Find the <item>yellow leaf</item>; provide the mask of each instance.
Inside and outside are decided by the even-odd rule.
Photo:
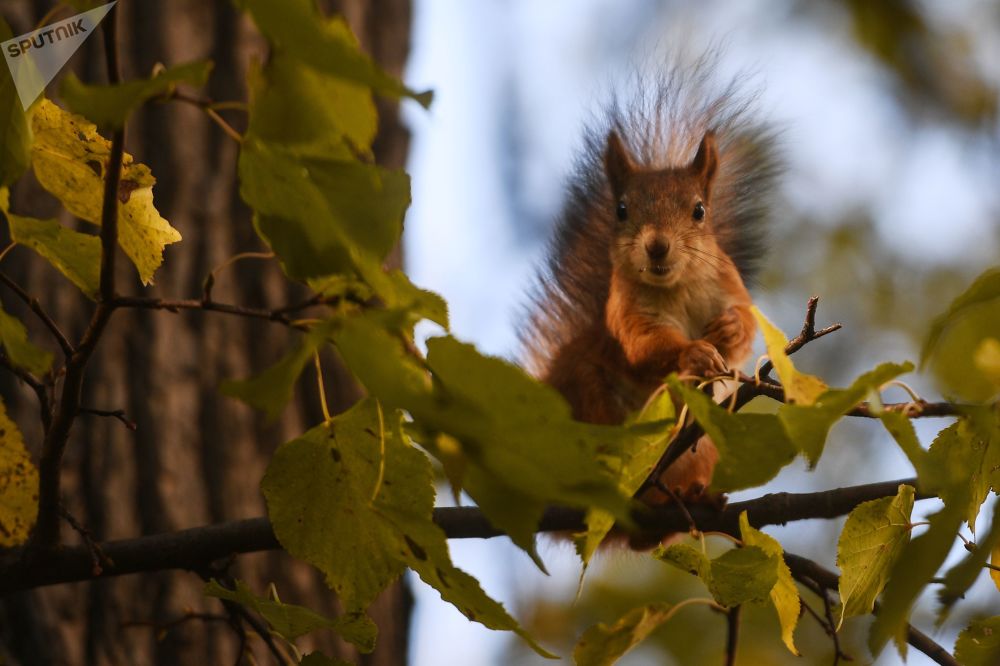
[[[25,448],[21,434],[16,425],[7,415],[2,402],[0,402],[0,547],[12,547],[25,542],[36,519],[38,506],[38,473]]]
[[[105,174],[110,154],[110,143],[97,132],[96,126],[83,118],[67,112],[45,98],[32,109],[31,124],[35,139],[32,148],[32,166],[40,184],[59,199],[72,214],[91,223],[100,224]],[[119,190],[118,222],[119,226],[119,244],[136,266],[143,284],[152,283],[154,273],[161,263],[164,246],[181,240],[181,235],[154,209],[152,188],[155,180],[147,166],[133,162],[133,157],[125,152]]]
[[[1000,542],[992,550],[989,563],[995,567],[1000,567]],[[990,576],[998,590],[1000,590],[1000,570],[993,568],[989,569]]]
[[[1000,340],[993,337],[983,339],[976,350],[973,356],[973,360],[977,368],[982,372],[983,376],[991,382],[995,388],[1000,389]]]
[[[754,305],[751,310],[761,329],[769,357],[784,387],[786,399],[791,404],[809,405],[813,404],[819,396],[827,390],[826,384],[818,377],[798,371],[784,350],[788,342],[783,332],[772,324]]]
[[[769,535],[756,529],[749,524],[747,512],[743,511],[738,519],[744,544],[761,548],[766,554],[778,557],[778,570],[777,581],[770,592],[770,598],[775,608],[780,623],[782,640],[788,649],[796,656],[801,656],[794,644],[794,632],[797,625],[801,608],[799,594],[789,568],[783,559],[783,549],[780,543]]]

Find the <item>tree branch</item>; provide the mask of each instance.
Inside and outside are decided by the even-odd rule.
[[[47,432],[51,424],[52,415],[49,397],[46,385],[35,377],[29,372],[16,366],[5,353],[0,353],[0,364],[31,388],[36,395],[39,403],[40,418],[43,427],[43,431]]]
[[[31,296],[19,285],[12,279],[4,273],[0,271],[0,280],[7,286],[24,302],[25,302],[46,327],[59,344],[67,358],[71,357],[74,352],[73,346],[56,324],[41,306],[37,298]]]
[[[173,569],[201,571],[208,563],[237,554],[280,549],[267,518],[255,518],[161,534],[103,543],[99,548],[114,565],[102,567],[100,577]],[[914,478],[810,493],[774,493],[752,500],[734,503],[719,511],[703,506],[688,507],[691,517],[701,531],[716,531],[739,534],[739,514],[745,510],[752,525],[759,527],[809,519],[838,517],[845,514],[862,502],[896,494],[899,484],[915,484]],[[54,584],[94,579],[90,549],[77,545],[39,555],[41,560],[29,562],[21,557],[23,549],[7,551],[0,562],[0,594]],[[470,507],[434,509],[434,520],[450,538],[491,538],[504,534],[491,525],[479,509]],[[677,507],[663,507],[657,510],[643,508],[635,520],[648,534],[687,532],[689,524],[685,513]],[[583,526],[583,511],[563,508],[550,508],[545,514],[539,527],[540,532],[581,530]],[[918,492],[919,499],[929,497]]]
[[[822,588],[837,591],[839,586],[839,579],[838,575],[815,562],[806,558],[786,552],[784,558],[796,580],[803,578],[811,581]],[[908,624],[907,629],[907,642],[914,647],[942,666],[960,666],[958,661],[945,649],[925,634]],[[880,607],[876,604],[873,613],[877,615]]]
[[[635,495],[640,496],[662,478],[668,468],[694,445],[705,432],[695,420],[681,429]],[[732,410],[737,411],[756,397],[763,395],[784,403],[784,388],[779,384],[766,379],[773,367],[769,360],[761,368],[758,379],[741,373],[737,376],[741,383],[732,402]],[[963,406],[947,402],[932,403],[921,400],[915,402],[882,404],[882,410],[904,412],[913,418],[920,417],[957,416],[962,414]],[[785,354],[792,354],[810,342],[840,329],[842,324],[835,324],[815,331],[815,315],[819,297],[813,297],[808,300],[805,321],[801,332],[785,346]],[[846,415],[859,417],[878,418],[866,401],[851,409]]]
[[[79,410],[86,366],[114,310],[114,272],[118,230],[119,185],[121,176],[125,133],[124,127],[113,133],[103,196],[100,237],[102,250],[100,273],[100,298],[81,341],[67,362],[62,394],[43,442],[39,465],[39,501],[37,521],[31,537],[30,546],[35,550],[44,551],[54,549],[59,543],[59,516],[61,473],[61,463],[71,428]],[[115,5],[102,25],[109,80],[112,84],[120,82],[116,35],[118,5]]]
[[[729,609],[726,615],[727,621],[727,636],[725,656],[725,666],[736,666],[736,656],[739,634],[742,605],[738,605]]]
[[[222,303],[208,300],[192,299],[169,299],[134,297],[118,297],[113,303],[114,307],[138,308],[164,310],[175,313],[182,310],[198,310],[223,313],[242,317],[266,320],[280,323],[290,327],[306,331],[307,326],[294,323],[287,315],[288,309],[269,310]]]

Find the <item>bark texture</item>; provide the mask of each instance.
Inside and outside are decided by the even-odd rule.
[[[73,428],[64,464],[63,496],[66,508],[100,540],[156,533],[264,514],[258,483],[275,448],[322,419],[312,372],[307,372],[294,403],[275,425],[216,390],[221,379],[249,376],[276,360],[288,346],[288,332],[278,325],[206,313],[118,311],[111,323],[88,370],[83,403],[90,408],[123,409],[139,427],[133,434],[114,419],[82,415]],[[187,612],[224,613],[218,601],[202,598],[203,581],[195,573],[167,572],[44,589],[10,596],[0,603],[0,661],[10,664],[234,664],[238,653],[238,635],[225,621],[185,621],[162,632],[157,629]],[[206,274],[235,253],[265,249],[252,230],[249,211],[240,200],[235,176],[238,147],[197,108],[176,104],[151,104],[138,113],[128,128],[126,150],[148,165],[158,180],[153,192],[158,209],[183,235],[183,242],[169,247],[149,296],[198,297]],[[246,99],[245,72],[252,56],[265,57],[266,47],[251,24],[229,2],[121,0],[120,43],[125,79],[147,75],[157,61],[170,65],[209,57],[216,65],[206,94],[216,100]],[[366,49],[391,72],[400,74],[409,48],[410,0],[350,0],[325,6],[346,16]],[[334,613],[337,602],[317,572],[281,553],[249,555],[218,565],[262,592],[274,581],[283,600]],[[302,639],[300,646],[372,665],[405,664],[411,596],[401,583],[388,590],[370,611],[381,630],[376,653],[362,657],[328,633]],[[90,306],[69,283],[28,250],[17,247],[2,268],[40,299],[72,339],[80,337]],[[274,308],[294,298],[275,261],[243,260],[221,273],[212,292],[215,300]],[[2,376],[0,390],[36,456],[41,434],[35,397],[8,376]],[[409,139],[394,106],[381,102],[382,127],[376,147],[377,161],[391,167],[403,167]],[[53,2],[0,2],[0,9],[17,34],[30,30]],[[99,39],[89,39],[69,65],[85,80],[104,81],[103,50]],[[358,389],[332,359],[326,360],[331,407],[342,411],[358,397]],[[54,217],[59,207],[36,186],[27,183],[14,191],[14,209]],[[27,323],[33,340],[46,340],[32,315],[18,309],[10,291],[0,291],[0,298]],[[119,292],[136,295],[140,289],[133,267],[120,260]],[[274,663],[261,639],[246,638],[260,664]],[[63,543],[79,543],[80,537],[64,523]],[[240,112],[223,112],[242,131],[246,119]]]

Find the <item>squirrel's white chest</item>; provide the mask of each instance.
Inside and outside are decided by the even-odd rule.
[[[729,295],[720,289],[699,289],[697,294],[674,295],[655,306],[650,313],[658,324],[675,328],[679,330],[692,340],[701,338],[708,324],[719,316],[731,305]]]

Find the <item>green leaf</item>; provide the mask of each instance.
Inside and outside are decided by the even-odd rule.
[[[783,424],[788,437],[806,455],[811,467],[815,467],[822,453],[829,431],[833,424],[859,403],[871,392],[877,392],[882,385],[902,374],[912,371],[913,367],[912,363],[907,362],[902,364],[884,363],[858,377],[847,389],[828,389],[818,396],[812,405],[790,404],[782,405],[778,411],[778,417]]]
[[[325,19],[309,0],[286,0],[280,4],[266,0],[237,0],[236,5],[251,15],[256,25],[274,46],[276,51],[286,53],[327,74],[370,87],[378,93],[393,97],[410,96],[425,107],[429,106],[433,95],[429,92],[416,93],[382,70],[365,54],[359,50],[356,40],[343,20],[339,18]]]
[[[410,202],[409,179],[404,172],[387,170],[352,160],[296,157],[283,148],[248,137],[243,143],[239,163],[242,198],[255,210],[255,224],[259,232],[279,257],[287,274],[298,279],[327,276],[336,273],[355,273],[366,269],[381,272],[381,262],[398,241],[402,228],[403,215]]]
[[[991,488],[1000,490],[1000,414],[996,407],[966,408],[963,418],[941,431],[930,446],[928,468],[935,471],[930,477],[931,485],[927,490],[939,494],[947,505],[962,505],[970,530],[975,534],[975,525],[979,511]]]
[[[938,591],[938,598],[941,604],[938,610],[936,625],[941,626],[947,617],[953,605],[962,598],[979,576],[984,572],[987,561],[1000,543],[1000,508],[995,504],[990,529],[985,537],[978,540],[970,552],[965,556],[961,562],[950,569],[944,577],[944,584]]]
[[[452,565],[444,533],[433,521],[433,474],[428,459],[405,439],[398,413],[384,414],[375,399],[366,399],[327,425],[318,426],[277,450],[261,484],[276,537],[287,551],[319,567],[348,611],[362,610],[408,565],[464,614],[490,628],[517,632],[540,654],[547,655],[498,604],[483,593],[476,580]]]
[[[648,434],[639,434],[621,439],[619,445],[602,457],[607,466],[617,478],[619,487],[626,496],[634,497],[669,445],[672,428],[676,421],[675,407],[670,392],[662,389],[644,408],[641,412],[628,420],[627,425],[650,425],[655,429]],[[588,511],[585,518],[586,530],[582,533],[574,536],[574,542],[585,568],[601,543],[615,524],[614,516],[598,509]]]
[[[845,618],[871,613],[876,599],[886,584],[890,571],[909,541],[911,527],[910,518],[914,502],[914,487],[900,484],[896,496],[880,498],[860,504],[851,511],[839,538],[837,552],[837,565],[842,571],[839,582],[839,593],[841,601],[841,614],[838,624],[838,630]]]
[[[983,377],[993,386],[995,392],[1000,390],[1000,340],[993,337],[982,339],[973,356],[973,361],[977,369],[981,372]]]
[[[794,644],[794,632],[797,625],[801,609],[799,593],[788,567],[783,558],[783,548],[777,540],[751,526],[746,511],[740,514],[740,526],[742,541],[748,546],[756,546],[769,555],[777,558],[777,581],[770,591],[770,598],[778,616],[782,639],[787,648],[796,656],[801,656]]]
[[[706,554],[688,544],[681,543],[671,545],[667,547],[658,547],[651,553],[654,558],[671,565],[690,574],[698,577],[707,583],[711,576],[711,562]]]
[[[282,52],[276,52],[263,68],[253,66],[248,75],[251,100],[250,122],[247,135],[271,144],[280,144],[297,155],[346,159],[352,159],[358,154],[368,154],[377,131],[378,117],[370,88],[325,74]]]
[[[980,275],[968,289],[954,300],[947,311],[935,319],[921,353],[921,365],[928,365],[939,381],[945,391],[970,401],[987,401],[996,394],[997,388],[988,372],[984,372],[976,361],[976,353],[983,341],[996,336],[996,331],[1000,330],[1000,268],[993,268]]]
[[[404,349],[400,340],[381,327],[373,316],[349,317],[333,335],[341,356],[366,389],[389,406],[405,409],[415,419],[411,427],[424,447],[464,475],[459,482],[494,524],[541,565],[534,548],[536,528],[546,505],[599,507],[626,522],[628,499],[618,488],[614,478],[600,458],[602,453],[615,450],[619,439],[644,432],[651,426],[617,427],[588,425],[572,420],[567,404],[558,393],[528,376],[523,370],[499,359],[483,356],[472,347],[447,337],[429,339],[426,368],[420,366]],[[437,432],[451,435],[449,451],[437,450]]]
[[[771,323],[756,306],[752,306],[751,310],[761,329],[769,357],[783,385],[787,401],[792,404],[811,405],[827,388],[826,384],[818,377],[798,371],[784,350],[788,343],[788,339],[783,332]]]
[[[731,414],[702,392],[684,385],[672,376],[667,380],[671,388],[679,394],[687,405],[692,415],[711,438],[719,452],[719,459],[713,475],[712,488],[718,491],[726,492],[759,486],[775,477],[780,470],[795,458],[797,451],[793,442],[789,440],[777,416],[770,414],[748,413]]]
[[[30,162],[30,150],[32,139],[31,131],[8,67],[0,67],[0,187],[10,184],[19,178],[27,168]],[[0,42],[13,38],[8,24],[0,16]]]
[[[394,551],[395,535],[380,515],[372,499],[378,485],[392,492],[380,496],[382,502],[397,500],[403,492],[423,495],[432,493],[419,476],[426,461],[417,460],[418,451],[406,451],[393,465],[383,458],[382,449],[392,435],[380,430],[373,401],[365,401],[327,425],[318,426],[278,449],[269,465],[261,486],[267,502],[269,516],[278,540],[293,555],[311,563],[323,571],[331,588],[337,593],[347,611],[355,612],[366,608],[382,589],[402,573],[405,565]],[[409,471],[415,472],[409,479],[401,477]]]
[[[42,99],[32,108],[31,123],[35,138],[32,148],[32,166],[40,184],[59,199],[72,214],[91,223],[100,224],[105,174],[110,154],[110,143],[97,133],[96,126],[81,117],[68,113],[46,99]],[[152,190],[155,180],[147,166],[132,161],[132,156],[125,153],[119,190],[118,222],[119,228],[119,244],[135,265],[144,284],[151,284],[156,270],[162,262],[163,247],[181,240],[180,234],[154,208]]]
[[[916,435],[911,419],[903,413],[899,412],[882,411],[879,415],[882,424],[893,437],[913,466],[917,474],[920,487],[932,492],[940,485],[937,481],[941,471],[931,464],[929,452],[922,447]]]
[[[226,380],[221,383],[220,390],[223,394],[240,400],[266,413],[269,420],[275,421],[292,398],[295,384],[305,367],[328,338],[333,325],[331,320],[315,327],[297,341],[294,347],[276,363],[255,377],[244,380]]]
[[[292,604],[287,604],[269,598],[256,596],[245,582],[237,580],[235,590],[226,588],[213,579],[207,583],[204,589],[204,595],[236,602],[261,615],[268,623],[273,631],[289,641],[320,629],[332,629],[345,639],[358,647],[362,652],[369,653],[374,649],[377,633],[377,628],[370,618],[362,613],[356,613],[336,618],[326,617],[308,608]]]
[[[632,609],[613,624],[598,623],[585,631],[576,646],[573,655],[576,666],[610,666],[672,616],[674,607],[666,603],[655,603]]]
[[[910,540],[897,558],[882,596],[880,610],[871,628],[868,644],[873,656],[878,656],[891,637],[905,660],[907,619],[915,599],[935,575],[950,551],[963,520],[964,512],[960,502],[958,507],[946,505],[943,510],[929,517],[929,526],[924,533]]]
[[[69,72],[60,84],[60,96],[70,110],[99,125],[121,128],[130,114],[147,100],[166,94],[180,83],[186,83],[199,88],[206,84],[213,65],[210,61],[198,61],[160,70],[149,79],[138,79],[114,85],[90,85],[82,83],[73,72]]]
[[[522,548],[531,543],[543,507],[549,504],[583,507],[597,506],[620,518],[627,519],[627,497],[619,488],[598,454],[613,447],[620,438],[629,436],[628,430],[582,424],[571,419],[568,406],[558,393],[528,376],[523,370],[503,360],[481,355],[471,346],[447,337],[429,339],[427,363],[435,378],[438,399],[433,410],[412,413],[417,421],[455,435],[469,461],[464,487],[499,528],[512,531],[512,537]],[[511,499],[522,494],[522,507],[530,513],[518,516]],[[502,483],[509,478],[517,483]]]
[[[8,357],[14,365],[36,375],[42,375],[50,369],[53,361],[53,355],[31,343],[27,337],[27,331],[21,321],[0,308],[0,343],[2,343]]]
[[[960,633],[955,645],[955,658],[964,666],[994,666],[1000,662],[1000,615],[985,619],[974,621]]]
[[[98,294],[101,253],[101,243],[98,237],[68,229],[55,220],[43,220],[16,215],[9,212],[6,192],[0,188],[0,207],[8,221],[12,240],[33,250],[48,261],[90,298],[96,300]]]
[[[701,578],[717,602],[725,607],[733,607],[749,602],[766,600],[778,581],[781,557],[756,546],[748,546],[728,550],[719,557],[711,561],[701,552],[685,544],[675,544],[665,549],[659,548],[653,552],[653,557]]]
[[[728,550],[721,556],[712,561],[709,589],[716,600],[723,606],[732,607],[749,602],[759,602],[768,599],[778,580],[778,566],[781,562],[780,557],[769,553],[758,547],[752,546]]]
[[[38,507],[39,475],[25,447],[22,435],[14,422],[8,417],[4,405],[0,401],[0,547],[12,547],[25,543],[36,520]]]

